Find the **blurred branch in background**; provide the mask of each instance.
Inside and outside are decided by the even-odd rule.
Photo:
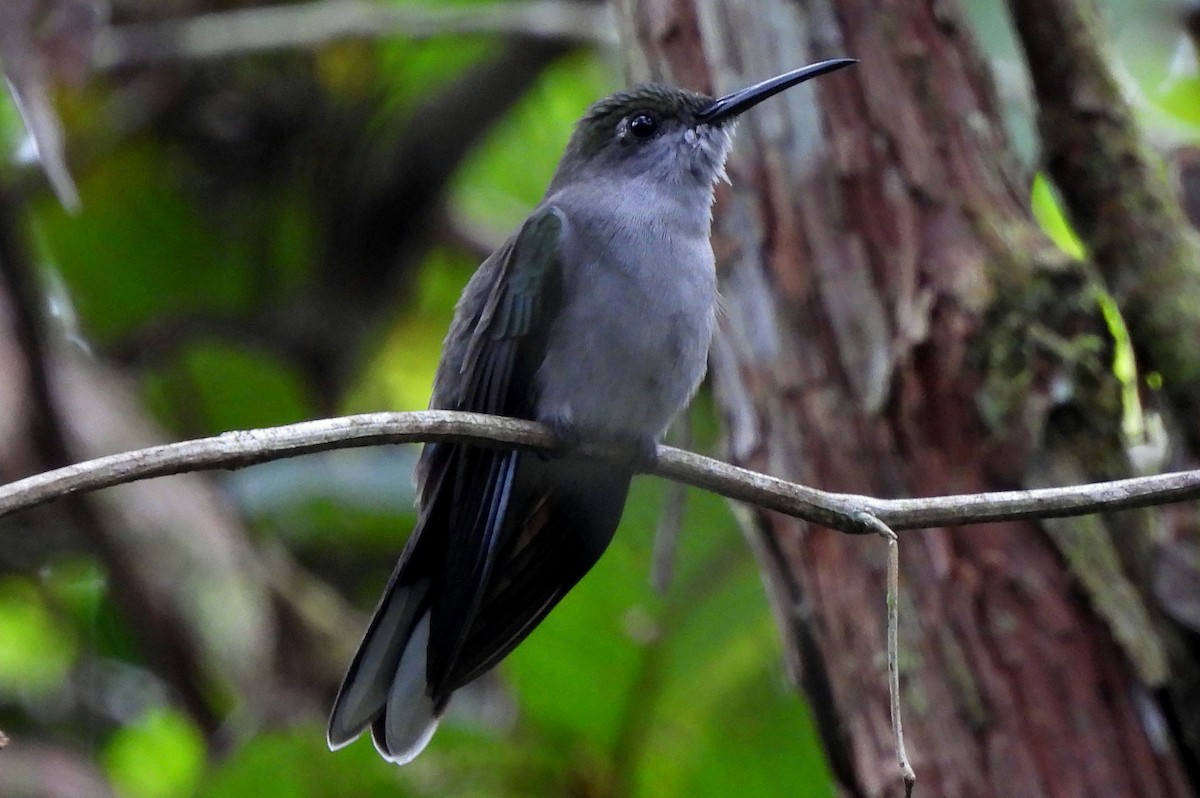
[[[157,61],[223,57],[284,48],[307,48],[342,39],[399,36],[412,40],[444,35],[496,34],[558,40],[573,43],[615,45],[617,41],[613,19],[606,5],[565,0],[535,0],[531,2],[500,2],[456,7],[432,4],[387,5],[366,0],[324,0],[320,2],[239,9],[168,21],[137,23],[103,28],[96,37],[92,63],[101,70]]]
[[[467,25],[483,33],[508,32],[498,47],[458,74],[440,75],[437,88],[418,98],[418,106],[386,130],[371,127],[354,106],[338,107],[317,102],[304,109],[317,118],[295,127],[277,103],[293,97],[242,97],[236,82],[213,85],[210,97],[201,83],[189,86],[196,99],[166,97],[159,72],[127,83],[140,95],[125,98],[155,114],[144,119],[140,126],[168,124],[185,136],[213,136],[216,141],[184,141],[188,146],[204,145],[208,156],[225,154],[225,167],[238,153],[229,151],[241,138],[259,132],[290,136],[252,163],[255,171],[290,168],[288,153],[312,145],[343,150],[335,157],[313,160],[305,166],[321,199],[316,226],[322,228],[320,265],[310,291],[288,297],[271,295],[269,308],[254,307],[250,313],[200,311],[157,316],[107,349],[122,363],[144,367],[162,363],[199,340],[239,339],[278,354],[297,366],[327,412],[341,397],[359,351],[384,318],[391,315],[426,247],[438,236],[446,184],[468,152],[550,64],[571,51],[574,43],[613,29],[604,6],[593,2],[556,2],[449,9],[339,2],[247,9],[183,19],[105,27],[98,35],[159,52],[165,43],[213,39],[222,43],[239,42],[238,31],[268,29],[286,38],[300,22],[300,31],[321,29],[331,16],[346,20],[350,27],[386,22],[377,32],[426,37]],[[328,39],[308,41],[301,35],[291,46],[316,45],[343,37],[335,25]],[[217,113],[225,117],[219,130],[206,129]],[[587,29],[587,37],[555,34]],[[351,134],[319,138],[341,128]],[[240,128],[225,127],[240,116]],[[53,141],[51,126],[42,137]]]
[[[14,198],[0,190],[0,276],[14,312],[11,334],[19,342],[22,364],[9,363],[6,370],[13,376],[22,375],[31,400],[25,405],[25,432],[30,438],[24,443],[35,462],[24,467],[38,468],[36,462],[65,464],[76,458],[62,416],[63,408],[61,342],[56,342],[43,317],[35,270],[17,217]],[[120,529],[109,524],[89,501],[72,500],[63,507],[72,527],[101,560],[112,576],[114,593],[126,612],[130,613],[146,647],[146,654],[160,665],[166,678],[173,681],[183,702],[202,728],[212,732],[216,725],[215,713],[199,693],[200,673],[187,625],[171,609],[173,602],[170,594],[155,596],[158,591],[141,577],[145,574],[138,566],[139,559],[119,542]],[[19,447],[10,447],[5,451],[10,457]],[[22,466],[11,462],[6,470]]]
[[[208,737],[223,732],[226,744],[255,730],[267,715],[278,716],[277,699],[290,694],[293,711],[305,707],[299,696],[330,684],[337,676],[318,652],[340,652],[350,641],[334,646],[315,615],[292,597],[305,594],[303,575],[277,556],[274,569],[264,565],[247,538],[242,521],[209,481],[187,478],[164,491],[132,488],[97,500],[77,496],[61,508],[78,538],[103,564],[111,589],[144,653]],[[47,465],[151,443],[164,434],[145,413],[128,378],[85,356],[43,313],[36,286],[38,270],[33,266],[9,197],[0,184],[0,287],[7,287],[18,314],[13,329],[21,343],[30,394],[25,425],[30,455]],[[292,634],[286,656],[278,649],[272,608],[295,607]],[[321,679],[309,673],[294,687],[285,678],[294,668],[283,665],[308,643],[314,650],[301,659],[313,663]],[[19,448],[9,443],[1,452],[5,473],[43,467],[9,460]],[[238,708],[238,725],[228,725],[219,706],[230,704]],[[4,371],[14,378],[22,371],[9,362]]]
[[[98,5],[90,0],[60,0],[48,6],[35,0],[8,0],[0,6],[0,67],[32,142],[30,157],[40,162],[55,193],[67,210],[76,211],[80,208],[80,196],[66,164],[64,133],[51,97],[53,78],[61,78],[74,85],[80,85],[86,77],[86,65],[93,35],[100,22]]]
[[[433,5],[394,6],[363,0],[340,0],[224,11],[176,19],[108,25],[102,17],[106,6],[97,0],[55,0],[47,5],[31,0],[12,0],[0,6],[0,63],[32,141],[30,156],[41,163],[54,190],[67,209],[78,210],[80,198],[67,167],[61,124],[51,98],[52,79],[58,77],[77,87],[85,83],[91,69],[104,71],[154,62],[222,57],[276,49],[307,49],[345,39],[399,36],[412,41],[444,35],[500,35],[570,44],[617,44],[613,18],[606,5],[585,0],[539,0],[527,3],[495,3],[452,8]]]

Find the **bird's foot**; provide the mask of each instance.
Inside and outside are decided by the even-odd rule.
[[[630,461],[637,473],[651,473],[656,469],[658,462],[658,444],[652,437],[641,437],[632,439],[627,443],[630,448]]]
[[[539,458],[546,461],[567,456],[577,450],[581,442],[581,435],[573,423],[560,417],[554,417],[547,422],[551,429],[556,443],[551,450],[538,453]]]
[[[636,437],[631,436],[612,438],[605,441],[615,448],[622,460],[626,461],[635,473],[652,473],[656,468],[658,461],[657,441],[650,437]]]
[[[658,460],[657,442],[651,437],[619,436],[608,436],[596,437],[588,436],[588,440],[600,444],[606,444],[614,449],[619,458],[627,463],[636,473],[649,473],[655,470]],[[544,461],[568,456],[576,452],[583,441],[583,435],[573,423],[560,417],[551,419],[546,422],[553,432],[556,443],[552,450],[539,452],[538,457]]]

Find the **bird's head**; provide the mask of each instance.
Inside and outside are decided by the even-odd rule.
[[[809,79],[855,63],[853,59],[835,59],[803,67],[716,99],[699,93],[657,84],[645,85],[611,95],[594,103],[576,126],[551,188],[569,181],[601,178],[630,179],[647,177],[665,184],[694,184],[710,188],[722,175],[735,121],[739,115],[765,99]]]

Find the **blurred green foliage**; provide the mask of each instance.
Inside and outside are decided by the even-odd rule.
[[[465,696],[422,757],[402,770],[381,762],[365,739],[336,754],[326,750],[318,714],[212,751],[195,724],[157,690],[142,691],[133,705],[87,722],[54,716],[73,671],[113,664],[138,672],[143,664],[96,561],[76,555],[55,561],[35,575],[0,577],[0,726],[14,735],[29,730],[83,747],[123,798],[319,798],[323,796],[682,796],[833,795],[831,781],[805,706],[784,679],[779,640],[752,557],[722,499],[691,492],[673,586],[665,596],[649,588],[650,553],[663,485],[645,478],[636,484],[616,541],[597,567],[504,665],[493,689],[513,711],[489,711],[487,697]],[[344,360],[351,365],[331,408],[322,406],[319,385],[285,353],[220,327],[241,313],[255,322],[312,287],[325,230],[316,219],[331,194],[314,167],[346,156],[318,145],[342,136],[336,128],[295,150],[255,152],[223,174],[211,168],[181,121],[165,112],[157,124],[122,133],[109,80],[101,78],[82,92],[63,94],[69,131],[85,140],[77,173],[85,211],[70,217],[47,194],[32,204],[32,224],[47,285],[65,285],[58,301],[74,309],[55,315],[70,331],[135,376],[146,405],[171,438],[286,423],[324,413],[424,408],[453,304],[479,256],[435,235],[386,316]],[[373,481],[351,464],[303,458],[229,481],[256,535],[281,543],[366,612],[413,523],[407,461]],[[258,81],[303,83],[298,95],[354,121],[358,135],[385,137],[457,76],[498,50],[495,42],[449,38],[412,42],[396,39],[328,44],[312,55],[257,56],[181,71],[180,81],[229,80],[232,93]],[[446,193],[449,217],[500,241],[539,199],[581,110],[617,85],[614,66],[593,54],[576,53],[554,62],[458,167]],[[1194,74],[1165,77],[1174,39],[1146,20],[1157,35],[1126,57],[1153,77],[1142,85],[1143,112],[1168,115],[1193,142],[1200,140],[1200,83]],[[1051,237],[1074,257],[1083,252],[1044,179],[1032,184],[1032,207]],[[1004,23],[979,2],[968,5],[999,58],[1012,57]],[[710,405],[702,401],[694,412],[699,447],[712,446],[717,435]],[[0,100],[0,132],[12,153],[21,139],[15,110]],[[206,318],[217,333],[167,336],[172,320]],[[150,355],[129,356],[139,336],[149,336]],[[1018,109],[1014,125],[1031,126]]]
[[[190,721],[179,712],[156,706],[114,732],[101,755],[104,767],[118,793],[127,798],[165,798],[191,794],[195,789],[205,766],[205,745],[200,733]]]
[[[1175,119],[1194,131],[1200,129],[1200,76],[1188,75],[1174,77],[1163,82],[1154,96],[1155,105]]]
[[[5,642],[0,648],[0,693],[19,697],[26,701],[44,699],[59,688],[78,652],[77,642],[61,622],[52,615],[39,593],[39,587],[28,580],[16,577],[0,579],[0,639]]]
[[[1054,243],[1068,255],[1077,259],[1085,257],[1084,246],[1064,214],[1061,203],[1052,184],[1040,171],[1033,177],[1030,201],[1033,213],[1042,228]]]

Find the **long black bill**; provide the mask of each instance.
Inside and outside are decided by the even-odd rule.
[[[815,63],[774,77],[714,100],[710,106],[697,114],[697,119],[702,122],[712,124],[738,115],[762,101],[800,83],[856,63],[857,59],[839,58]]]

